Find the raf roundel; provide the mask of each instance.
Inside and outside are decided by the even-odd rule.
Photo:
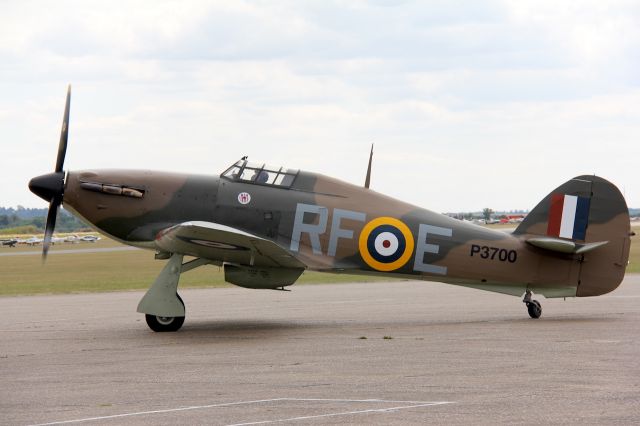
[[[364,226],[359,238],[359,251],[364,261],[372,268],[379,271],[390,271],[395,270],[405,265],[413,253],[414,245],[414,241],[413,236],[409,228],[400,220],[390,217],[380,217],[371,221]]]

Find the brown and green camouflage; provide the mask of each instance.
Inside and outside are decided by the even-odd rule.
[[[589,296],[604,294],[616,288],[623,278],[629,252],[630,232],[628,211],[623,197],[614,185],[596,176],[581,176],[570,180],[557,188],[541,201],[513,233],[498,231],[454,219],[324,175],[301,171],[288,171],[292,180],[285,185],[257,181],[228,172],[218,176],[187,175],[162,172],[126,170],[97,170],[68,172],[64,192],[64,205],[105,234],[127,244],[163,251],[155,242],[159,233],[181,223],[199,221],[224,225],[273,242],[287,251],[308,269],[326,272],[382,275],[443,282],[520,296],[527,290],[550,297]],[[575,242],[577,249],[572,252],[555,251],[528,243],[533,238],[547,236],[551,200],[554,193],[588,198],[590,202],[585,239]],[[252,166],[244,160],[235,164],[236,169],[282,171]],[[607,242],[596,248],[579,253],[580,246]],[[250,201],[240,202],[241,195]]]

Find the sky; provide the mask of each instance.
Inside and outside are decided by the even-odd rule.
[[[575,175],[597,174],[615,183],[625,195],[630,207],[640,207],[640,3],[633,1],[385,1],[273,1],[48,1],[0,1],[0,206],[46,207],[26,186],[31,177],[53,172],[67,84],[72,84],[70,131],[65,169],[120,168],[149,169],[217,175],[245,154],[253,161],[317,172],[363,185],[370,146],[375,143],[371,188],[394,197],[439,212],[531,209],[549,192]]]

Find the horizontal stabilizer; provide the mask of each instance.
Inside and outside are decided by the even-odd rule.
[[[570,240],[550,237],[534,237],[526,240],[526,242],[536,247],[551,251],[569,254],[582,254],[591,251],[608,243],[608,241],[604,241],[581,244]]]

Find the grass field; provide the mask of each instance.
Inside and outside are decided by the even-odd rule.
[[[94,292],[147,289],[163,267],[165,262],[154,260],[153,251],[141,250],[50,255],[44,266],[41,261],[41,256],[35,255],[0,256],[0,296]],[[185,273],[181,278],[180,284],[181,288],[194,287],[215,287],[226,286],[221,268],[214,266],[205,266]],[[386,279],[373,277],[305,272],[298,282],[299,284],[377,281]],[[104,238],[96,243],[65,244],[52,246],[52,251],[75,249],[119,247],[120,243]],[[628,273],[640,273],[640,237],[634,237],[632,241],[630,263],[627,269]],[[20,246],[14,248],[0,247],[0,253],[30,251],[38,253],[42,250],[41,246],[30,247]]]
[[[0,296],[118,291],[147,289],[159,273],[166,262],[154,260],[154,252],[146,250],[133,250],[127,251],[62,254],[53,254],[48,257],[44,266],[39,255],[0,256]],[[181,276],[180,288],[233,286],[224,282],[224,275],[220,267],[208,265],[188,272]],[[296,284],[378,281],[385,279],[373,277],[305,272]],[[59,244],[52,247],[51,252],[63,250],[118,247],[122,245],[106,238],[95,243]],[[29,247],[23,245],[14,248],[0,247],[0,253],[22,252],[27,251],[41,253],[42,246]]]

